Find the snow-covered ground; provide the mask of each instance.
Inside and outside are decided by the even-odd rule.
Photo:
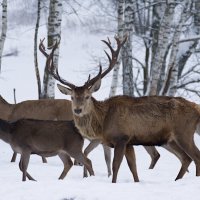
[[[174,180],[180,168],[180,164],[176,157],[162,148],[158,148],[161,156],[154,170],[149,170],[150,159],[143,147],[136,147],[137,165],[140,182],[134,184],[132,176],[124,159],[120,168],[118,176],[118,180],[116,184],[111,184],[111,178],[107,177],[106,167],[104,159],[102,147],[100,146],[93,151],[89,156],[93,163],[93,167],[95,172],[95,176],[82,179],[82,167],[77,166],[73,166],[64,180],[57,180],[63,168],[62,164],[58,157],[49,158],[47,164],[43,164],[39,156],[32,156],[30,162],[28,170],[31,175],[38,181],[36,182],[29,181],[21,182],[22,175],[18,167],[19,156],[16,163],[10,163],[12,152],[10,146],[0,141],[0,200],[74,200],[131,200],[135,199],[144,200],[170,200],[189,200],[200,200],[200,178],[195,177],[195,167],[193,162],[189,168],[189,172],[180,180],[176,182]],[[2,72],[0,76],[0,95],[13,104],[13,88],[16,88],[17,102],[23,101],[29,99],[37,99],[37,88],[33,60],[33,29],[20,27],[15,29],[14,34],[11,30],[8,34],[5,46],[5,53],[12,49],[18,48],[20,54],[16,57],[5,57],[3,60]],[[62,76],[75,84],[81,85],[86,81],[91,69],[96,68],[97,64],[92,58],[91,55],[98,57],[104,56],[103,51],[105,47],[100,40],[106,39],[107,35],[99,33],[94,36],[89,31],[77,30],[72,33],[69,31],[62,32],[62,38],[59,69]],[[102,81],[101,89],[94,95],[98,99],[103,99],[108,97],[110,85],[110,80],[112,73]],[[42,76],[45,61],[44,57],[39,53],[39,59],[40,71]],[[42,26],[38,37],[42,38],[47,36]],[[56,87],[56,98],[67,98],[59,92]],[[195,140],[200,149],[200,137],[196,136]],[[121,89],[119,88],[119,94]]]
[[[133,200],[131,199],[140,200],[181,200],[199,200],[200,182],[200,178],[195,176],[195,167],[193,162],[189,168],[189,172],[184,176],[182,180],[174,181],[180,167],[179,161],[171,154],[161,148],[157,148],[161,154],[161,157],[154,170],[149,170],[150,159],[143,147],[136,147],[137,165],[140,182],[138,183],[134,183],[125,159],[124,159],[119,171],[117,184],[111,184],[111,176],[109,179],[107,176],[106,168],[103,156],[102,146],[97,147],[89,156],[93,163],[93,167],[95,172],[95,176],[86,178],[82,178],[82,167],[78,166],[73,166],[64,180],[59,180],[57,179],[64,167],[58,157],[54,157],[48,158],[48,164],[43,164],[40,157],[35,155],[31,157],[28,169],[29,173],[38,181],[36,182],[29,181],[21,182],[22,174],[18,167],[19,156],[16,163],[10,163],[12,152],[9,145],[0,141],[0,183],[1,187],[0,192],[0,199],[5,200],[34,200],[38,199],[47,200],[120,200]],[[196,136],[196,140],[200,149],[200,140],[199,136]]]

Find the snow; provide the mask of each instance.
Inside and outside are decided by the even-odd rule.
[[[92,160],[95,176],[86,178],[82,178],[83,170],[81,166],[73,166],[64,180],[57,180],[64,167],[58,157],[48,158],[48,164],[43,164],[40,157],[35,155],[32,156],[29,164],[28,171],[38,182],[34,182],[30,181],[22,182],[22,174],[18,168],[19,156],[16,163],[10,163],[12,152],[10,146],[2,141],[0,141],[0,200],[34,200],[38,199],[47,200],[125,200],[147,200],[175,200],[182,199],[199,200],[200,182],[200,177],[195,177],[195,167],[193,162],[189,168],[189,173],[186,173],[183,179],[175,182],[174,180],[181,166],[177,158],[162,148],[157,148],[161,155],[161,157],[153,170],[149,170],[150,158],[142,146],[135,147],[136,151],[138,174],[140,179],[140,183],[134,183],[133,179],[125,159],[123,161],[118,174],[118,179],[116,184],[111,184],[111,177],[107,178],[107,172],[102,147],[98,147],[88,156]],[[37,88],[33,60],[33,35],[34,28],[23,28],[19,26],[14,31],[10,29],[5,45],[5,53],[12,49],[19,49],[19,55],[15,57],[3,57],[2,73],[0,75],[0,93],[8,102],[13,103],[13,88],[16,88],[17,102],[23,101],[29,99],[37,99]],[[105,39],[109,35],[112,40],[113,34],[100,33],[93,35],[88,31],[76,29],[72,32],[68,31],[62,31],[62,38],[59,62],[59,70],[62,77],[75,84],[80,85],[84,83],[92,69],[97,69],[98,59],[93,60],[92,56],[99,58],[105,56],[103,52],[105,46],[100,40]],[[112,72],[102,82],[101,90],[93,95],[100,100],[108,97]],[[41,77],[43,77],[43,71],[46,59],[38,52]],[[43,25],[40,29],[39,38],[46,37],[45,27]],[[62,95],[56,87],[56,98],[66,98],[66,96]],[[196,135],[195,140],[200,149],[200,138]],[[92,72],[92,74],[97,73],[97,71]],[[86,140],[85,147],[88,143]],[[118,92],[120,93],[120,87]]]
[[[9,145],[0,141],[0,169],[0,180],[1,186],[0,195],[1,199],[12,200],[33,200],[37,199],[50,200],[103,200],[107,199],[112,200],[119,200],[123,199],[128,200],[136,199],[145,200],[158,200],[162,199],[171,200],[186,199],[195,200],[199,199],[200,182],[200,178],[195,176],[195,167],[193,163],[189,166],[189,172],[180,181],[174,181],[180,167],[180,164],[177,158],[162,148],[157,148],[161,155],[161,157],[156,166],[153,170],[149,170],[150,159],[143,147],[135,147],[136,151],[137,165],[140,182],[135,184],[127,166],[125,159],[123,161],[118,174],[118,180],[116,184],[111,184],[111,177],[108,178],[102,148],[101,146],[97,147],[88,157],[92,160],[95,176],[86,178],[82,178],[83,170],[81,166],[73,166],[66,176],[64,180],[57,180],[63,168],[62,164],[58,157],[54,157],[48,158],[48,164],[43,164],[39,156],[33,155],[31,158],[28,169],[29,173],[38,181],[36,182],[29,181],[21,182],[22,174],[18,167],[19,155],[16,163],[10,163],[12,152]],[[200,140],[199,136],[196,136],[196,140],[199,148],[200,146]]]

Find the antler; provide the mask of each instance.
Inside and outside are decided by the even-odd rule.
[[[125,36],[125,37],[121,42],[119,38],[115,36],[115,39],[117,43],[117,49],[115,50],[112,48],[111,43],[108,37],[108,41],[102,40],[102,42],[103,42],[107,45],[111,52],[111,56],[105,51],[104,51],[106,55],[107,56],[109,61],[109,65],[107,69],[102,73],[102,67],[100,63],[99,67],[99,73],[93,78],[90,80],[88,77],[88,81],[87,81],[84,86],[89,87],[93,85],[100,77],[101,79],[112,70],[115,65],[117,61],[120,50],[122,46],[123,46],[127,39],[127,36]]]
[[[108,37],[108,41],[102,40],[108,47],[109,48],[111,52],[111,57],[105,50],[105,54],[107,55],[109,61],[109,65],[107,69],[102,73],[102,67],[100,63],[99,67],[99,72],[94,78],[90,79],[90,74],[87,81],[84,85],[84,87],[90,88],[88,87],[92,86],[100,77],[101,79],[112,70],[117,61],[118,56],[121,48],[123,46],[127,39],[127,35],[122,41],[117,37],[115,37],[115,39],[117,43],[117,48],[115,51],[112,47],[110,41]],[[54,45],[50,54],[47,54],[45,48],[45,47],[43,44],[44,39],[42,40],[40,40],[39,49],[47,59],[46,63],[46,67],[54,78],[70,88],[73,89],[76,87],[75,85],[65,80],[66,79],[61,78],[58,72],[58,68],[55,66],[54,65],[53,58],[54,52],[58,46],[60,42],[60,39],[59,42],[56,41],[55,45]]]
[[[58,69],[55,65],[54,67],[53,57],[54,53],[60,42],[60,39],[58,43],[56,40],[55,46],[54,44],[51,52],[52,53],[48,54],[47,55],[46,50],[44,45],[43,42],[45,38],[42,40],[40,40],[39,49],[47,59],[46,63],[46,67],[49,71],[50,74],[57,80],[63,84],[67,86],[72,89],[76,87],[75,85],[67,81],[61,77],[60,76],[58,72]]]

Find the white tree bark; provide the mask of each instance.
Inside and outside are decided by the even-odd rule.
[[[115,95],[117,90],[118,80],[119,72],[121,61],[121,52],[118,57],[118,61],[114,67],[113,72],[111,85],[110,92],[109,97],[110,95],[110,97]],[[118,36],[121,41],[123,37],[124,22],[124,18],[123,20],[124,14],[124,0],[119,0],[118,3],[118,20],[117,18],[118,22]]]
[[[147,92],[149,96],[150,95],[156,95],[158,92],[158,85],[161,74],[162,65],[164,61],[164,58],[166,50],[168,45],[168,41],[170,36],[172,23],[173,21],[175,6],[175,1],[173,0],[169,0],[166,6],[166,7],[163,18],[160,25],[157,50],[154,56],[152,59],[152,63],[151,70],[150,79]]]
[[[132,96],[134,95],[133,86],[133,73],[132,54],[132,39],[133,33],[134,15],[134,9],[135,11],[134,5],[134,1],[132,0],[125,0],[124,17],[124,35],[127,34],[128,36],[128,38],[125,44],[122,48],[121,51],[122,58],[123,76],[123,94],[126,95]]]
[[[2,57],[4,45],[6,39],[7,27],[7,0],[3,0],[2,3],[2,27],[0,39],[0,72],[1,74],[2,62]]]
[[[56,41],[60,40],[61,32],[62,11],[62,0],[50,0],[49,10],[48,27],[48,48],[50,49],[54,45]],[[43,98],[54,98],[55,96],[55,79],[50,75],[49,74],[47,69],[45,69],[43,84],[43,90],[42,94]],[[54,65],[57,66],[58,64],[59,51],[59,47],[58,47],[55,52],[54,55],[53,60],[54,58]]]
[[[151,58],[154,58],[156,55],[158,47],[158,43],[159,33],[160,25],[162,24],[162,20],[165,12],[166,6],[166,4],[162,2],[161,4],[160,0],[153,0],[153,4],[152,15],[152,27],[150,31],[151,33],[152,41],[151,54]],[[163,80],[165,75],[165,62],[162,66],[161,70],[160,79],[161,80]],[[157,90],[161,89],[162,83],[160,80],[159,82],[157,87],[159,88]],[[153,59],[151,59],[151,67],[153,64]],[[145,87],[148,87],[148,83],[147,81],[147,86]],[[145,95],[147,91],[147,89],[146,88]],[[148,72],[150,73],[149,70]]]
[[[174,35],[173,37],[171,51],[168,65],[167,74],[164,81],[163,86],[160,92],[160,95],[165,95],[174,96],[177,90],[177,87],[176,87],[178,80],[178,74],[177,55],[179,48],[179,42],[182,31],[182,29],[188,15],[187,14],[187,9],[189,4],[189,7],[191,2],[190,0],[186,0],[182,3],[181,10],[182,8],[180,19],[178,24],[175,30],[174,31]]]
[[[194,22],[192,26],[189,29],[187,37],[189,38],[187,42],[187,39],[184,41],[189,43],[188,44],[187,47],[184,43],[183,45],[184,47],[182,48],[181,47],[182,44],[180,44],[180,50],[178,53],[178,59],[177,63],[178,71],[178,78],[180,79],[182,75],[182,73],[187,61],[194,52],[196,47],[197,47],[199,39],[198,37],[200,33],[200,11],[199,13],[200,7],[200,2],[199,0],[195,0],[194,3],[194,14],[193,19],[194,17]],[[190,40],[189,40],[190,38],[194,38]],[[183,48],[184,48],[184,52],[183,49]],[[195,39],[196,38],[198,39]]]

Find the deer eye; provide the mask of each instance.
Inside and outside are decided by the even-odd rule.
[[[86,100],[89,99],[90,96],[86,96],[85,98]]]

